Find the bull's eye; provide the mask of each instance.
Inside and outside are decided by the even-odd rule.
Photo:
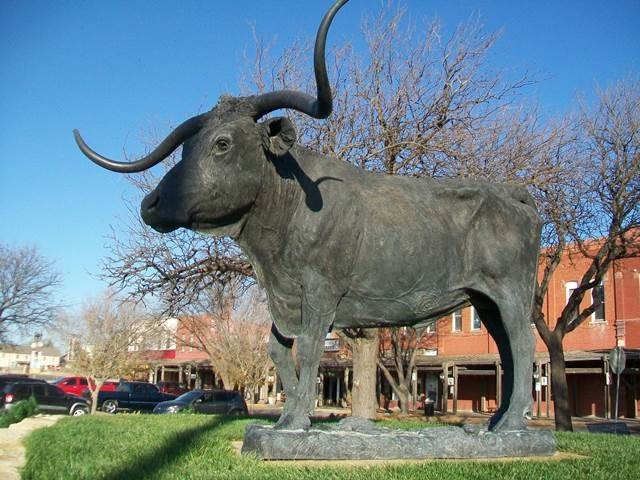
[[[225,153],[230,150],[231,146],[231,140],[227,137],[221,137],[217,138],[214,144],[214,154],[221,154]]]

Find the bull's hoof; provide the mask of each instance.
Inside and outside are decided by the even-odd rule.
[[[310,419],[305,416],[296,416],[288,414],[283,414],[279,419],[273,428],[280,430],[308,430],[311,425]]]

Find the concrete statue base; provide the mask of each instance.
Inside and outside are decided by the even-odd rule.
[[[270,426],[250,425],[246,429],[242,450],[242,454],[252,454],[266,460],[355,460],[398,459],[426,459],[430,458],[451,459],[549,456],[556,453],[556,443],[552,431],[530,430],[503,432],[490,432],[477,426],[455,427],[436,427],[413,431],[380,427],[371,421],[354,417],[349,417],[337,423],[319,425],[309,430],[277,430]]]

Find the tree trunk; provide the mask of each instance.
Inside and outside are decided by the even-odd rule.
[[[554,332],[548,339],[547,346],[550,355],[551,371],[551,385],[554,403],[554,411],[556,431],[573,431],[569,401],[568,386],[565,368],[565,361],[562,343],[562,338],[558,332]]]
[[[231,380],[225,371],[220,371],[218,374],[220,377],[222,381],[223,385],[223,389],[228,390],[232,389],[234,385],[233,385]]]
[[[403,382],[399,383],[395,393],[399,396],[399,402],[400,412],[403,414],[409,414],[409,400],[410,390],[406,384]]]
[[[99,389],[94,390],[96,391],[91,390],[91,414],[95,414],[97,412],[97,408],[98,398]]]
[[[104,383],[104,380],[94,380],[94,388],[92,391],[91,387],[92,383],[90,378],[87,377],[89,388],[91,395],[91,414],[95,414],[97,412],[98,402],[98,398],[99,392]]]
[[[399,407],[402,414],[409,414],[409,396],[410,390],[409,386],[402,375],[398,371],[394,371],[395,377],[384,364],[381,360],[378,364],[387,381],[391,387],[399,402]]]
[[[376,397],[378,342],[378,337],[377,330],[370,330],[365,333],[363,337],[348,339],[352,349],[353,369],[352,410],[352,416],[356,416],[369,419],[375,419],[378,403]]]

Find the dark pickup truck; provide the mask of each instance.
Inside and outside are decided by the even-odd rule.
[[[137,411],[152,411],[157,404],[164,401],[176,399],[175,395],[165,393],[161,393],[157,387],[151,383],[141,382],[121,381],[114,391],[100,391],[98,395],[98,408],[107,413],[115,413],[120,410]]]

